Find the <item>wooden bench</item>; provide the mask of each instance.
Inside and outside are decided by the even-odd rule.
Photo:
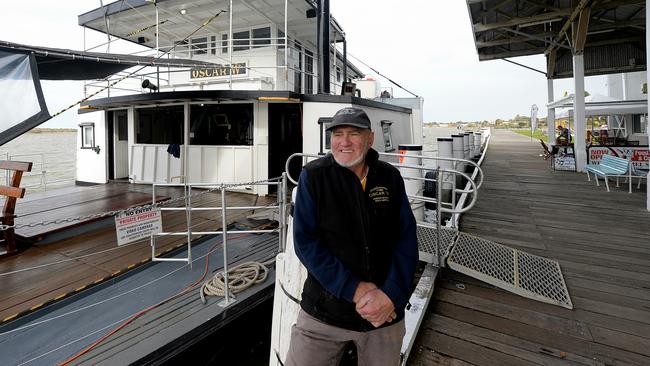
[[[9,171],[13,171],[10,180],[10,186],[0,185],[0,194],[6,197],[0,221],[1,225],[14,226],[16,199],[24,197],[25,189],[20,187],[20,183],[24,172],[30,172],[32,168],[32,162],[4,161],[0,162],[0,169],[6,169],[9,175]],[[0,256],[4,256],[13,254],[17,252],[15,238],[15,229],[12,227],[1,231],[0,237],[3,248],[0,247]]]
[[[619,186],[618,178],[621,176],[626,176],[629,184],[629,194],[632,190],[630,161],[626,159],[617,157],[608,154],[603,156],[599,164],[588,164],[585,168],[589,182],[590,178],[589,172],[593,173],[596,179],[597,186],[599,186],[598,177],[599,175],[603,177],[608,191],[609,193],[608,176],[616,176],[616,186]]]

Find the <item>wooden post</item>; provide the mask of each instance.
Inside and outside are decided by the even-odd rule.
[[[0,221],[3,225],[14,226],[16,199],[24,197],[25,189],[20,187],[21,180],[24,172],[30,172],[32,167],[32,162],[6,161],[0,161],[0,169],[4,169],[8,171],[13,171],[9,187],[0,185],[0,194],[6,197]],[[5,250],[0,249],[0,256],[4,256],[14,254],[17,250],[15,240],[15,229],[12,227],[2,231],[1,237],[3,237]]]

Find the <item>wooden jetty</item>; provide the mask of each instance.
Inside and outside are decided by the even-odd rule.
[[[89,231],[83,229],[83,225],[74,225],[66,230],[79,230],[78,234],[43,245],[31,245],[15,256],[0,259],[0,321],[4,323],[94,285],[99,284],[149,261],[152,252],[148,239],[117,248],[115,229],[110,217],[108,222]],[[17,205],[16,212],[19,216],[17,224],[85,215],[102,211],[88,212],[89,207],[111,210],[130,207],[136,204],[151,203],[151,186],[123,183],[114,183],[89,187],[72,187],[57,191],[29,194]],[[221,213],[214,211],[198,211],[192,217],[193,231],[215,231],[221,229]],[[259,197],[252,194],[227,192],[227,206],[269,205],[276,202],[276,197]],[[186,231],[185,211],[163,211],[163,231]],[[185,237],[175,236],[162,238],[156,242],[159,254],[186,245]],[[193,206],[221,207],[221,194],[216,190],[193,199]],[[157,189],[156,194],[166,198],[182,196],[182,190],[171,188]],[[239,210],[227,214],[227,224],[244,219],[251,211]],[[37,228],[23,231],[30,237],[37,235],[46,238],[49,233]],[[50,235],[61,235],[62,228],[53,224]],[[43,200],[54,210],[48,213],[42,205]],[[182,207],[182,201],[174,205]]]
[[[607,193],[603,185],[597,187],[593,181],[588,182],[585,173],[552,171],[548,160],[542,160],[540,142],[506,131],[497,131],[492,138],[483,167],[486,179],[475,207],[461,219],[460,230],[534,254],[557,259],[561,266],[574,306],[571,310],[520,297],[448,269],[444,270],[438,281],[434,295],[409,361],[411,365],[650,365],[650,213],[645,210],[646,195],[644,186],[628,195],[626,184]]]

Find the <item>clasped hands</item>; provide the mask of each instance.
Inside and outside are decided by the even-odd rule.
[[[396,315],[394,305],[391,299],[380,289],[375,284],[368,282],[360,281],[355,291],[353,300],[356,305],[356,311],[365,319],[371,323],[374,327],[378,327],[386,322],[390,322],[396,318]]]

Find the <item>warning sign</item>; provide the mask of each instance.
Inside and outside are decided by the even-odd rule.
[[[118,246],[126,244],[144,238],[149,238],[152,234],[162,232],[162,222],[161,213],[159,209],[149,207],[135,210],[119,214],[115,216],[115,223]]]

